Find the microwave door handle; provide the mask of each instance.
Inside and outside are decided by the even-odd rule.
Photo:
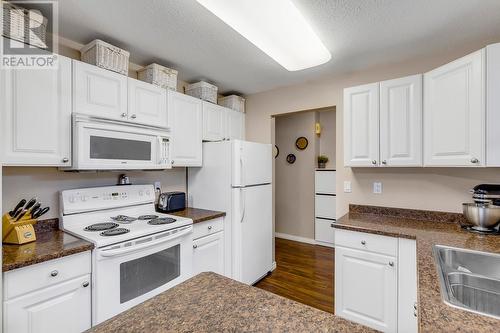
[[[154,241],[151,241],[143,244],[112,250],[104,250],[100,251],[100,256],[105,257],[115,257],[120,256],[141,250],[147,248],[176,239],[192,232],[192,226],[182,231],[174,233],[174,234],[168,237],[163,237]]]

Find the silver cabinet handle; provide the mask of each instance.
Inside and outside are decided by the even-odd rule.
[[[174,160],[171,160],[171,164],[173,165],[174,164]]]
[[[377,161],[376,160],[372,160],[371,164],[372,163],[374,165],[378,164],[377,163]]]
[[[472,158],[471,161],[471,163],[475,164],[479,163],[479,160],[476,158]]]
[[[330,227],[331,225],[331,228],[334,228],[334,223],[331,223]]]
[[[49,274],[53,277],[56,277],[58,275],[58,271],[56,270],[53,271]]]
[[[414,310],[417,310],[417,303],[415,302],[413,306]]]
[[[382,163],[383,165],[387,165],[387,161],[385,160],[383,160]]]
[[[88,287],[90,283],[87,281],[86,281],[81,285],[84,287]]]
[[[132,114],[131,117],[132,119],[136,119],[137,118],[136,114]]]
[[[193,248],[195,249],[199,246],[197,244],[193,244]]]
[[[362,245],[366,245],[366,241],[362,240],[361,243]]]
[[[65,163],[69,162],[69,158],[65,157],[62,159],[63,164],[64,163]]]
[[[122,118],[126,118],[127,117],[127,113],[122,113],[121,116]]]
[[[390,261],[392,262],[389,262],[389,266],[393,267],[394,266],[394,262]]]
[[[413,314],[414,314],[414,317],[417,317],[417,310],[415,310]]]
[[[208,226],[208,230],[211,230],[212,228],[212,226]]]

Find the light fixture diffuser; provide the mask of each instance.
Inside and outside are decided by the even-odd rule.
[[[327,62],[331,59],[331,54],[318,37],[291,0],[196,0],[203,6],[243,36],[289,71],[295,71],[317,66]]]

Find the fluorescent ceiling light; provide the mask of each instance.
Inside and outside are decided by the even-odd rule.
[[[320,65],[327,62],[331,59],[331,55],[291,0],[196,0],[202,5],[243,36],[289,71],[296,71]]]

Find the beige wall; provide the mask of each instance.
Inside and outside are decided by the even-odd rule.
[[[343,167],[343,118],[342,95],[345,87],[400,77],[407,75],[424,72],[483,47],[485,45],[465,45],[463,51],[455,54],[443,54],[425,59],[416,59],[410,62],[387,65],[337,77],[324,79],[247,96],[246,114],[246,127],[247,139],[262,142],[272,142],[271,131],[271,115],[281,114],[331,106],[336,106],[337,122],[336,145],[337,175],[337,190],[338,196],[337,215],[340,216],[347,212],[349,203],[351,203],[456,212],[461,212],[461,203],[470,200],[468,189],[481,182],[500,182],[500,169],[476,169],[454,168],[438,169],[416,168],[406,169],[402,168],[392,169],[352,169]],[[382,181],[384,193],[376,195],[371,193],[373,181]],[[348,194],[343,193],[343,181],[352,181],[352,193]],[[334,55],[332,61],[336,61]]]

